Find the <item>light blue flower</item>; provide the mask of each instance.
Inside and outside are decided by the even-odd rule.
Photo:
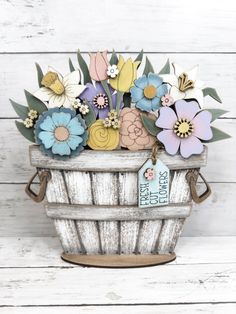
[[[130,89],[132,100],[136,105],[136,107],[143,111],[147,111],[148,112],[157,110],[160,106],[161,101],[161,97],[168,93],[168,89],[167,84],[163,84],[163,80],[157,75],[153,73],[149,73],[148,76],[144,75],[134,81],[135,86]]]
[[[86,144],[88,136],[85,123],[83,119],[73,110],[64,108],[53,108],[43,113],[39,118],[35,126],[35,131],[36,141],[40,146],[42,151],[47,155],[49,155],[59,159],[63,159],[72,155],[78,155],[84,148]]]

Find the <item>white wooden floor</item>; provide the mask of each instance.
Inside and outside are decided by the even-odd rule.
[[[236,313],[236,237],[182,237],[176,249],[177,260],[167,265],[134,269],[111,269],[85,268],[65,263],[59,257],[61,250],[58,240],[54,237],[41,237],[5,238],[1,237],[0,242],[0,314],[55,313],[93,313],[100,314],[113,313],[117,314],[136,313],[152,314],[157,313],[196,313],[200,312],[209,313]]]

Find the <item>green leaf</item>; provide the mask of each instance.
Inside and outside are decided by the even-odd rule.
[[[211,97],[220,103],[222,103],[222,102],[218,94],[215,89],[210,87],[207,87],[202,90],[203,91],[203,95],[205,96],[209,96]]]
[[[89,112],[85,115],[83,117],[88,128],[96,121],[96,116],[94,111],[92,107],[87,100],[86,102],[85,100],[85,104],[88,105],[89,109]]]
[[[77,57],[80,68],[83,74],[84,82],[84,84],[91,83],[92,83],[91,78],[90,76],[88,67],[80,52],[80,50],[78,50]]]
[[[158,74],[170,74],[170,64],[169,59],[168,59],[165,64],[163,68],[162,68]]]
[[[27,91],[25,89],[25,94],[29,108],[30,109],[35,110],[40,114],[44,113],[43,112],[48,110],[47,106],[40,100],[33,95]]]
[[[131,106],[131,93],[124,93],[123,97],[124,107],[126,107],[130,108]]]
[[[35,143],[34,129],[33,127],[31,128],[26,128],[24,124],[23,123],[16,120],[15,119],[15,123],[18,130],[26,139],[34,143]]]
[[[140,61],[140,63],[137,68],[139,68],[139,67],[141,64],[143,57],[143,49],[142,49],[134,61]]]
[[[148,75],[150,73],[154,73],[154,70],[152,65],[148,58],[149,57],[146,57],[146,61],[145,66],[143,73],[143,75]]]
[[[209,143],[218,141],[230,138],[232,137],[228,134],[214,127],[211,127],[213,134],[213,135],[212,139],[208,140],[209,141],[204,141],[205,143]]]
[[[217,119],[221,116],[228,112],[228,111],[220,109],[203,109],[208,111],[212,114],[212,118],[211,122],[215,121]]]
[[[144,126],[145,128],[151,135],[155,136],[162,130],[155,125],[155,120],[151,119],[151,118],[144,114],[141,114],[141,118]]]
[[[113,48],[112,54],[110,60],[110,64],[113,65],[115,64],[116,66],[118,63],[118,58],[116,53],[114,49]]]
[[[37,63],[35,63],[37,71],[38,80],[38,84],[40,88],[42,85],[41,83],[44,75],[42,70],[39,64]]]
[[[10,99],[10,101],[15,111],[19,117],[20,119],[24,120],[28,117],[28,113],[29,111],[28,107],[21,105],[17,103]]]
[[[72,62],[70,58],[69,59],[69,66],[70,72],[71,72],[75,71],[75,69]]]

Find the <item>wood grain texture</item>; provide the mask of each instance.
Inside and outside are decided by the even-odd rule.
[[[50,157],[43,154],[37,145],[32,145],[30,148],[30,161],[32,166],[53,169],[74,170],[98,172],[91,180],[95,185],[97,179],[100,186],[100,181],[109,186],[109,183],[103,173],[99,174],[99,172],[106,172],[108,168],[110,172],[137,172],[142,164],[150,157],[151,150],[130,151],[125,149],[110,151],[106,151],[86,150],[82,151],[80,155],[64,161],[53,159]],[[201,155],[193,155],[187,159],[185,159],[178,154],[174,156],[169,155],[163,150],[159,150],[157,155],[169,169],[188,169],[206,166],[207,162],[207,148],[206,145]],[[100,193],[105,191],[99,191]],[[94,195],[95,199],[96,195]]]
[[[4,221],[4,223],[0,224],[0,236],[52,236],[56,234],[51,219],[47,217],[42,203],[38,204],[32,202],[24,192],[25,184],[0,184],[0,201],[1,205],[0,216],[0,221]],[[183,233],[186,236],[212,236],[217,235],[221,236],[232,235],[236,235],[235,224],[236,226],[236,217],[234,193],[236,187],[235,183],[226,184],[224,183],[211,183],[212,195],[203,203],[198,205],[194,205],[191,216],[186,221]],[[199,190],[203,188],[199,183]],[[225,204],[224,209],[222,209],[222,204]],[[221,224],[223,220],[225,224]],[[224,228],[226,224],[228,228]]]
[[[11,268],[17,267],[22,268],[29,267],[53,267],[68,268],[68,264],[62,261],[59,257],[61,253],[61,246],[58,237],[0,237],[0,268]],[[224,264],[235,263],[236,259],[236,242],[235,237],[226,237],[222,236],[218,237],[210,236],[212,237],[180,237],[176,248],[177,258],[175,261],[171,262],[168,267],[174,265],[183,265],[210,264],[214,262],[216,264]],[[72,267],[79,268],[76,265],[70,265],[71,269]],[[11,256],[8,260],[4,257]]]
[[[233,1],[226,0],[224,7],[221,3],[210,0],[206,3],[202,0],[192,4],[185,0],[176,1],[172,0],[167,3],[150,0],[147,6],[142,0],[135,1],[129,0],[123,2],[111,3],[105,0],[101,0],[99,7],[92,0],[88,14],[87,1],[81,0],[79,7],[76,0],[68,0],[66,7],[63,0],[58,0],[56,8],[50,1],[26,1],[22,0],[13,5],[11,2],[1,0],[1,28],[0,36],[2,40],[1,51],[5,52],[34,51],[75,51],[75,39],[79,38],[79,45],[81,50],[98,50],[115,47],[119,51],[137,51],[144,47],[150,51],[190,51],[213,52],[236,51],[236,44],[234,37],[236,29],[235,22],[236,9]],[[165,29],[158,36],[158,41],[152,36],[147,36],[147,30],[152,30],[154,26],[158,29]],[[75,27],[75,22],[80,16],[80,27]],[[88,24],[88,20],[94,22]],[[138,23],[141,19],[143,23]],[[131,31],[132,36],[127,30]]]
[[[187,303],[198,303],[209,302],[213,303],[224,302],[234,302],[236,289],[236,263],[229,264],[211,264],[209,268],[204,265],[181,265],[163,266],[128,270],[124,269],[102,269],[74,267],[65,269],[55,268],[43,268],[39,269],[35,268],[9,269],[0,269],[0,304],[5,306],[12,305],[16,306],[29,304],[34,305],[94,305],[94,303],[103,305],[122,304],[175,304],[181,301]]]
[[[10,307],[6,307],[1,309],[1,314],[38,314],[40,310],[40,314],[77,314],[78,312],[84,314],[110,314],[111,312],[115,314],[127,314],[127,310],[131,314],[155,314],[159,313],[166,314],[181,314],[198,313],[221,314],[224,312],[231,314],[236,312],[236,303],[230,303],[214,304],[210,303],[208,304],[186,304],[182,305],[178,304],[172,305],[150,305],[118,306],[66,306],[34,307],[16,307],[12,308]]]
[[[159,254],[163,254],[169,252],[173,252],[176,244],[181,233],[186,218],[175,218],[173,219],[168,219],[164,220],[160,234],[158,240],[157,246],[157,250]],[[186,178],[187,170],[180,170],[175,172],[174,170],[171,184],[169,200],[174,203],[185,203],[190,201],[190,190]]]
[[[78,62],[76,57],[76,53],[70,54],[46,53],[30,54],[26,54],[6,54],[0,55],[0,79],[1,83],[0,88],[0,103],[2,103],[0,117],[16,117],[16,114],[9,102],[9,97],[22,104],[26,104],[24,89],[34,92],[38,89],[37,75],[35,66],[35,62],[39,63],[45,73],[49,65],[54,67],[63,74],[67,74],[69,70],[68,63],[69,56],[77,68]],[[160,53],[146,54],[157,72],[162,68],[168,58],[173,62],[178,63],[187,69],[191,69],[194,65],[199,64],[199,73],[198,77],[205,82],[205,86],[215,87],[223,102],[222,106],[209,96],[205,98],[206,104],[206,108],[214,108],[218,107],[230,111],[224,116],[229,117],[236,117],[236,110],[234,100],[232,96],[236,82],[236,54],[193,54],[183,53],[185,54],[171,53],[166,54]],[[137,55],[137,53],[125,53],[123,57],[127,58],[130,56],[134,59]],[[144,66],[144,61],[139,70],[141,76]],[[148,50],[148,46],[141,45],[140,49]],[[83,54],[88,62],[89,60],[88,54]],[[79,44],[75,43],[73,49],[74,51]],[[28,79],[22,80],[22,75]],[[107,42],[107,48],[111,44]],[[102,48],[98,47],[99,51]]]
[[[121,206],[91,205],[72,205],[66,204],[48,203],[46,205],[47,215],[52,218],[72,219],[87,220],[107,220],[105,221],[120,220],[122,221],[127,220],[143,220],[148,219],[152,220],[157,219],[166,219],[179,217],[184,218],[190,215],[191,204],[171,204],[164,206],[148,208],[140,208],[136,206],[128,205]]]

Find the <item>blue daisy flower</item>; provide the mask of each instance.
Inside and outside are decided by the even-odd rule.
[[[47,155],[60,159],[74,155],[78,155],[84,148],[87,142],[88,134],[84,120],[73,110],[65,108],[53,108],[43,113],[39,118],[35,126],[36,143],[40,145],[41,150]]]
[[[146,77],[146,74],[139,78],[134,81],[135,86],[130,89],[132,100],[136,105],[136,107],[143,111],[147,111],[148,112],[157,110],[160,106],[161,101],[161,97],[168,93],[168,89],[167,84],[163,84],[163,82],[162,78],[157,75],[153,73],[149,73]]]

